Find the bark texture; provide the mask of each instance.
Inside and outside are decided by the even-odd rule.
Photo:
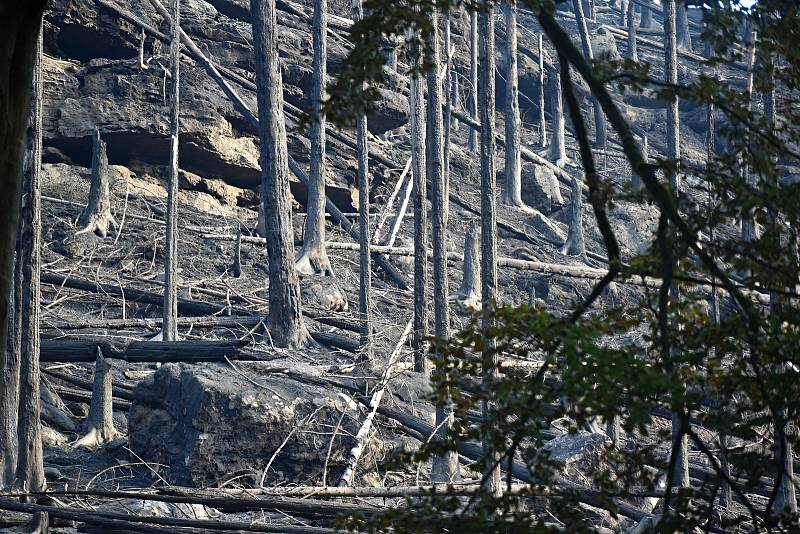
[[[581,183],[578,178],[573,176],[570,221],[567,239],[560,251],[562,254],[586,258],[586,253],[582,221],[582,200]]]
[[[470,36],[469,40],[470,48],[470,88],[469,115],[473,120],[478,121],[478,23],[478,13],[474,10],[469,11],[470,23]],[[478,133],[471,129],[468,134],[468,149],[472,152],[478,149]]]
[[[552,115],[552,135],[550,141],[548,153],[549,158],[555,162],[557,166],[562,168],[566,165],[567,159],[565,145],[565,130],[563,100],[560,78],[560,67],[556,64],[555,69],[549,80]]]
[[[632,0],[627,7],[627,27],[628,31],[627,40],[627,50],[626,57],[633,61],[638,61],[637,39],[635,13],[636,15],[635,4]]]
[[[517,0],[507,0],[504,6],[506,27],[505,60],[505,76],[506,80],[505,109],[505,202],[511,206],[522,207],[521,189],[520,118],[517,49]]]
[[[98,346],[95,364],[95,370],[89,414],[85,423],[86,434],[73,445],[76,447],[95,448],[114,439],[117,435],[113,422],[112,385],[111,365],[104,357],[102,351]]]
[[[99,129],[95,128],[93,136],[92,169],[89,195],[86,208],[79,214],[78,225],[82,227],[76,234],[93,233],[102,238],[107,236],[109,228],[116,228],[117,224],[111,212],[110,203],[108,168],[108,161],[106,153],[106,143],[101,139]]]
[[[479,290],[480,280],[479,249],[478,236],[478,224],[470,225],[465,235],[464,246],[463,277],[462,282],[456,297],[457,302],[463,306],[478,311],[481,307],[480,288]]]
[[[548,145],[547,138],[547,130],[545,109],[546,103],[545,97],[546,79],[544,67],[544,57],[543,34],[538,35],[538,56],[539,78],[538,94],[539,110],[538,128],[539,132],[539,146],[543,148]]]

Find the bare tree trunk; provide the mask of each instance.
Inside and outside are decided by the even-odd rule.
[[[665,0],[663,4],[664,21],[665,83],[677,85],[677,53],[676,30],[676,3],[671,0]],[[676,459],[674,469],[670,476],[674,486],[685,487],[689,485],[688,459],[688,441],[682,427],[683,422],[678,414],[674,413],[672,417],[672,441],[673,453]],[[669,102],[667,108],[667,157],[677,163],[680,163],[680,128],[679,101],[676,94]],[[678,171],[668,171],[670,186],[673,192],[677,194],[680,188],[680,176]],[[669,292],[669,298],[676,303],[680,297],[678,285],[673,282]]]
[[[9,316],[9,337],[5,353],[5,366],[0,371],[0,428],[0,457],[2,461],[0,476],[0,489],[10,489],[15,477],[17,461],[17,423],[19,403],[20,360],[21,344],[21,326],[19,313],[16,311],[15,304],[21,302],[22,269],[21,262],[15,260],[14,269],[15,277],[12,289],[9,293],[9,302],[11,312]]]
[[[428,375],[430,371],[427,356],[427,344],[425,340],[428,334],[427,294],[428,272],[427,198],[425,150],[425,139],[426,135],[424,89],[423,81],[419,71],[422,51],[418,45],[411,49],[411,60],[415,68],[412,68],[410,88],[410,112],[411,132],[410,141],[412,162],[414,220],[414,334],[412,339],[414,354],[414,370]]]
[[[282,82],[278,56],[275,0],[251,0],[251,7],[256,65],[257,96],[259,111],[260,158],[262,177],[262,200],[265,217],[265,225],[269,279],[269,312],[267,323],[274,343],[281,347],[296,347],[306,344],[310,338],[302,317],[299,282],[293,259],[293,237],[287,161],[288,155],[283,105]]]
[[[82,211],[78,219],[78,225],[82,227],[75,235],[92,232],[102,238],[107,236],[109,227],[116,228],[117,224],[111,212],[110,205],[108,162],[106,152],[106,143],[101,139],[99,129],[95,128],[93,136],[92,169],[87,207]]]
[[[471,224],[467,229],[465,236],[464,249],[463,274],[462,283],[456,296],[457,303],[470,309],[477,310],[481,309],[481,299],[479,295],[479,287],[480,272],[479,259],[478,224]]]
[[[469,115],[473,120],[478,121],[478,13],[474,10],[469,11],[470,21],[470,88]],[[470,129],[468,136],[468,148],[471,153],[478,149],[478,136],[477,131]]]
[[[517,53],[517,0],[506,0],[505,7],[506,36],[505,51],[506,80],[505,105],[505,203],[515,207],[522,207],[521,188],[520,120]]]
[[[692,49],[692,40],[690,30],[687,7],[685,3],[681,2],[676,8],[677,22],[676,20],[677,43],[677,47],[691,51]]]
[[[446,74],[444,86],[445,96],[445,104],[444,123],[443,127],[444,133],[443,167],[444,179],[444,188],[445,216],[447,212],[447,205],[449,196],[450,174],[450,154],[451,130],[453,121],[452,112],[452,86],[454,77],[452,70],[453,66],[451,50],[451,17],[448,10],[443,16],[444,25],[443,32],[444,36],[443,39],[445,63],[445,74]]]
[[[114,439],[117,435],[113,422],[112,385],[111,365],[103,356],[101,349],[98,346],[95,364],[95,370],[91,401],[88,416],[85,423],[86,434],[73,445],[76,447],[95,448]]]
[[[635,171],[636,170],[631,169],[631,185],[632,191],[636,192],[640,192],[644,189],[644,185],[641,178]],[[642,137],[640,147],[645,162],[649,161],[648,155],[649,149],[648,142],[648,138],[646,135]]]
[[[453,70],[452,83],[450,90],[450,106],[451,110],[461,111],[462,106],[460,97],[459,80],[459,75]],[[455,117],[451,117],[451,128],[454,133],[460,130],[460,122]],[[453,68],[452,62],[452,58],[450,58],[451,68]]]
[[[549,158],[555,162],[557,166],[562,168],[566,165],[567,159],[565,147],[565,130],[563,101],[561,84],[560,79],[560,66],[556,63],[554,73],[550,80],[550,96],[552,104],[553,126],[553,130],[548,151]]]
[[[241,276],[242,272],[241,256],[241,252],[242,232],[240,224],[237,228],[236,240],[234,247],[234,259],[232,267],[232,271],[233,277],[238,278]]]
[[[331,264],[325,247],[325,187],[326,151],[325,117],[322,111],[322,103],[325,97],[325,89],[327,50],[327,0],[314,0],[313,35],[312,90],[311,99],[315,117],[311,125],[310,139],[311,145],[310,180],[306,208],[307,214],[303,245],[296,260],[297,271],[303,274],[323,274],[327,276],[333,276]]]
[[[573,177],[571,205],[571,213],[570,222],[567,239],[560,251],[561,253],[566,255],[577,256],[585,260],[586,254],[582,222],[582,193],[581,182],[575,177]]]
[[[589,62],[593,59],[593,53],[585,17],[583,12],[581,0],[573,0],[573,8],[581,39],[584,55]],[[595,126],[595,143],[597,147],[602,149],[606,147],[606,130],[605,117],[597,100],[593,98],[592,103]]]
[[[753,70],[754,68],[756,48],[756,32],[751,32],[750,37],[747,65],[747,79],[745,92],[747,100],[747,109],[749,113],[752,108],[752,98],[754,78]],[[754,217],[754,208],[746,210],[741,222],[741,227],[742,239],[746,242],[755,241],[758,237],[758,233]],[[755,182],[750,175],[748,165],[744,163],[743,158],[739,155],[738,160],[743,181],[750,187],[755,187]],[[744,131],[745,139],[749,138],[748,132]]]
[[[18,432],[18,460],[14,488],[30,491],[42,491],[46,485],[44,474],[40,419],[39,322],[41,255],[41,187],[42,115],[42,39],[40,30],[38,39],[33,81],[33,95],[31,122],[31,148],[27,159],[28,165],[25,171],[25,204],[23,215],[20,258],[23,278],[21,301],[18,307],[21,315],[21,345],[20,390]]]
[[[495,29],[492,6],[479,14],[480,54],[480,66],[481,76],[479,88],[480,98],[480,123],[481,127],[480,162],[481,192],[481,293],[482,309],[488,310],[495,305],[497,297],[497,267],[496,178],[495,165],[496,143],[494,130],[495,114],[495,85],[494,81],[495,63]],[[487,490],[493,494],[498,495],[502,492],[500,481],[499,457],[492,440],[488,435],[483,438],[483,449],[487,459],[488,467],[483,480]],[[498,359],[493,350],[493,340],[487,338],[487,348],[483,355],[483,381],[486,388],[497,378]],[[482,406],[483,419],[488,420],[492,409],[491,403],[485,401]],[[492,326],[489,320],[484,320],[484,328]]]
[[[447,259],[447,213],[448,209],[446,177],[443,166],[443,148],[442,98],[440,75],[440,54],[438,42],[438,11],[432,10],[428,14],[431,30],[426,38],[426,46],[430,53],[432,66],[427,72],[427,81],[426,174],[431,186],[431,199],[433,266],[434,335],[446,339],[449,334],[449,317]],[[456,481],[458,474],[458,458],[456,452],[449,452],[433,458],[431,480],[436,483],[447,483]],[[453,418],[452,407],[447,403],[436,403],[436,416],[437,438],[444,440],[452,424]],[[441,354],[437,354],[433,372],[443,372],[440,362]]]
[[[650,8],[642,6],[641,11],[640,28],[652,28],[653,24],[652,10]]]
[[[167,192],[166,231],[164,256],[165,260],[164,265],[164,303],[162,311],[162,341],[178,341],[177,321],[178,266],[177,261],[177,200],[179,185],[178,169],[179,165],[179,143],[180,89],[180,0],[172,0],[171,6],[172,10],[170,52],[171,83],[170,136],[170,162]]]
[[[631,5],[635,5],[634,1],[621,0],[620,5],[620,11],[619,26],[625,26],[629,9],[631,8]]]
[[[362,348],[362,357],[368,360],[372,359],[371,327],[371,258],[370,254],[371,236],[369,220],[370,188],[367,136],[367,116],[361,113],[356,119],[359,207],[359,316],[361,325],[360,340]],[[362,0],[352,0],[353,21],[359,22],[363,17],[363,9]]]
[[[627,27],[628,31],[627,42],[627,58],[633,61],[638,61],[636,26],[635,15],[635,2],[630,1],[627,12]]]
[[[538,58],[539,75],[538,80],[539,100],[539,119],[538,123],[539,133],[539,146],[543,148],[548,145],[547,138],[546,118],[545,109],[546,104],[545,97],[545,93],[546,79],[544,65],[544,59],[543,34],[539,34],[538,39]]]

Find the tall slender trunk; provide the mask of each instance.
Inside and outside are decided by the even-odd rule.
[[[410,88],[410,111],[411,133],[410,141],[412,162],[414,221],[414,335],[412,340],[414,353],[414,370],[428,375],[430,371],[427,356],[427,344],[425,340],[428,334],[427,291],[428,276],[427,193],[426,179],[425,144],[426,129],[425,118],[424,85],[419,69],[422,59],[419,45],[412,47],[411,54],[412,70]]]
[[[664,20],[665,82],[673,85],[677,84],[677,52],[676,29],[676,3],[672,0],[664,0],[663,6]],[[677,413],[672,415],[672,432],[673,438],[672,445],[676,460],[674,470],[670,475],[674,486],[684,487],[689,485],[688,458],[688,444],[687,437],[682,428],[683,421]],[[668,101],[667,112],[667,157],[677,164],[680,162],[680,126],[679,103],[677,94]],[[680,188],[680,178],[679,171],[669,171],[668,175],[671,189],[677,195]],[[669,298],[676,303],[680,297],[678,284],[674,281],[669,291]]]
[[[539,108],[539,118],[538,122],[539,134],[539,146],[543,148],[548,144],[547,139],[546,116],[545,109],[546,103],[545,96],[546,78],[544,66],[544,59],[543,34],[539,34],[538,39],[538,65],[539,71],[538,82],[539,80],[538,88],[539,100],[538,98]]]
[[[632,0],[628,5],[627,14],[627,27],[628,31],[627,38],[627,58],[633,61],[638,61],[637,41],[637,37],[635,15],[635,4]]]
[[[177,211],[179,152],[180,83],[180,0],[171,0],[172,16],[170,54],[171,78],[170,143],[170,163],[167,192],[167,203],[165,249],[164,301],[162,327],[162,340],[167,341],[174,341],[178,340],[177,325],[178,276],[177,255]]]
[[[372,356],[371,329],[371,261],[370,250],[371,246],[369,213],[370,195],[370,185],[368,159],[367,118],[365,114],[360,114],[356,119],[357,154],[358,170],[359,212],[359,300],[360,340],[362,348],[362,357],[370,360]],[[357,22],[364,18],[362,0],[352,0],[352,19]]]
[[[451,51],[451,16],[449,10],[443,16],[443,40],[445,64],[445,73],[444,92],[445,104],[444,123],[443,127],[444,131],[443,169],[444,177],[444,182],[445,216],[447,212],[447,202],[449,197],[450,175],[450,155],[451,129],[453,124],[452,109],[453,104],[452,97],[452,89],[454,77],[452,71],[453,65]]]
[[[573,0],[573,8],[581,39],[584,56],[590,62],[593,58],[593,53],[586,20],[583,12],[581,0]],[[602,149],[606,147],[606,129],[605,118],[602,109],[597,100],[593,98],[592,103],[595,126],[595,143],[597,147]]]
[[[2,462],[0,474],[0,489],[10,489],[15,477],[18,445],[17,436],[17,424],[19,401],[21,328],[20,317],[15,307],[21,302],[22,268],[21,262],[17,260],[14,263],[14,283],[9,294],[10,313],[9,318],[9,336],[5,352],[5,365],[0,371],[0,458]],[[19,239],[17,239],[17,259],[19,256]]]
[[[22,286],[21,302],[17,305],[21,315],[21,352],[18,436],[18,457],[15,488],[30,491],[42,491],[46,485],[44,473],[40,413],[40,374],[39,363],[40,349],[39,330],[40,308],[41,236],[41,173],[42,137],[42,38],[40,29],[38,38],[33,80],[30,128],[30,146],[24,180],[25,202],[23,217],[21,242]]]
[[[625,26],[629,9],[630,9],[631,5],[635,5],[634,1],[621,0],[620,5],[620,9],[619,26]]]
[[[469,115],[473,120],[478,121],[478,13],[474,10],[469,11],[470,21],[470,86]],[[473,129],[469,129],[468,138],[468,149],[472,152],[478,149],[478,133]]]
[[[306,207],[307,215],[306,219],[303,245],[296,260],[296,269],[303,274],[323,274],[327,276],[333,275],[331,264],[325,246],[325,203],[326,135],[325,130],[326,120],[322,110],[322,103],[325,97],[325,89],[327,50],[327,0],[315,0],[314,5],[312,46],[313,50],[312,75],[312,92],[310,96],[316,119],[312,122],[310,131],[311,153],[309,183]]]
[[[688,9],[685,3],[681,2],[676,8],[677,22],[676,20],[677,46],[690,51],[692,50],[692,41],[689,23],[688,13]]]
[[[747,64],[747,79],[745,93],[747,100],[747,111],[750,112],[752,108],[752,98],[754,79],[754,75],[753,71],[755,62],[756,44],[756,31],[750,34]],[[742,239],[747,242],[753,241],[758,238],[758,234],[756,224],[754,218],[754,209],[747,209],[744,214],[741,223],[741,229]],[[743,181],[750,187],[755,187],[755,182],[751,176],[747,165],[739,155],[738,160]],[[747,131],[744,132],[745,141],[749,139],[749,135]]]
[[[523,204],[521,196],[521,150],[520,119],[518,79],[517,44],[517,0],[506,0],[505,7],[506,36],[505,51],[505,76],[506,80],[505,107],[505,202],[512,206],[521,207]]]
[[[479,14],[480,54],[480,67],[481,77],[479,86],[480,100],[480,139],[481,215],[481,297],[483,311],[490,310],[497,300],[497,273],[496,178],[495,165],[496,145],[494,129],[495,113],[495,86],[494,82],[495,62],[495,29],[492,6],[488,5],[486,10]],[[488,463],[484,478],[485,487],[493,494],[499,494],[502,490],[500,482],[500,470],[497,464],[498,454],[491,439],[486,435],[483,440],[483,447]],[[493,340],[489,339],[483,357],[483,379],[485,387],[489,387],[497,375],[497,356],[493,349]],[[489,419],[492,406],[490,402],[484,402],[482,408],[484,421]],[[483,324],[485,328],[492,326],[487,317]]]
[[[293,236],[288,174],[288,154],[283,105],[282,82],[278,56],[275,0],[250,0],[256,63],[256,77],[259,124],[262,201],[265,220],[269,284],[269,311],[267,323],[274,344],[283,347],[298,347],[308,342],[309,335],[302,318],[299,282],[293,259]]]
[[[565,145],[565,130],[563,100],[560,78],[560,67],[556,61],[554,72],[549,81],[552,113],[552,134],[548,151],[549,158],[555,162],[559,167],[563,167],[566,163],[567,159]]]

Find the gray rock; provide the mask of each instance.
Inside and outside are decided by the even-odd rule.
[[[593,55],[595,59],[602,59],[616,61],[622,60],[622,58],[617,48],[615,37],[603,27],[599,27],[596,32],[590,34],[590,39],[592,46]]]
[[[533,173],[528,173],[522,178],[527,190],[526,195],[532,200],[531,205],[539,209],[545,213],[549,213],[563,206],[564,200],[561,194],[559,182],[553,171],[549,167],[542,165],[533,165]],[[526,165],[525,169],[531,168]]]

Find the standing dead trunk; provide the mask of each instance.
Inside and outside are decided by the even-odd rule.
[[[506,36],[505,51],[505,76],[506,80],[505,101],[505,184],[504,199],[507,204],[516,207],[522,207],[521,188],[521,165],[520,142],[521,144],[517,52],[517,0],[506,0],[505,7]]]
[[[643,28],[652,28],[653,24],[652,10],[648,7],[641,6],[641,10],[640,27]]]
[[[15,277],[13,287],[9,294],[10,312],[9,321],[9,337],[5,353],[5,365],[0,371],[0,428],[0,458],[2,462],[0,476],[0,489],[10,489],[15,477],[18,444],[17,437],[17,424],[19,401],[20,358],[21,333],[19,313],[15,312],[15,303],[21,302],[21,290],[22,278],[21,265],[20,261],[15,261],[14,269]]]
[[[369,219],[370,189],[367,136],[367,117],[362,112],[356,119],[357,154],[358,168],[359,226],[359,299],[360,341],[362,349],[362,357],[371,361],[372,354],[371,331],[371,258],[370,254],[371,240],[370,223]],[[353,21],[359,22],[363,17],[363,9],[362,0],[352,0]]]
[[[180,0],[172,0],[170,55],[171,79],[170,140],[170,163],[167,190],[166,231],[164,257],[164,304],[162,310],[162,341],[177,341],[178,337],[177,326],[178,275],[177,254],[177,199],[179,187],[178,169],[179,165],[179,133],[180,97]]]
[[[269,311],[267,322],[273,342],[279,347],[297,347],[306,344],[310,338],[302,317],[299,282],[293,259],[293,237],[289,191],[287,142],[283,106],[282,82],[278,56],[275,0],[250,0],[256,64],[256,76],[259,124],[262,201],[265,218],[265,227],[269,283]]]
[[[322,103],[325,97],[325,89],[327,50],[327,0],[314,0],[313,37],[312,88],[311,99],[315,117],[311,125],[310,137],[311,147],[310,178],[306,207],[307,214],[303,245],[296,258],[296,269],[302,274],[322,274],[328,276],[334,275],[325,246],[325,176],[326,162],[325,158],[326,142],[325,126],[326,120],[322,110]]]
[[[42,491],[46,485],[44,474],[40,415],[40,371],[39,366],[40,344],[39,333],[41,252],[41,197],[42,113],[42,39],[40,30],[36,48],[36,59],[32,86],[31,143],[25,171],[25,205],[23,211],[20,260],[22,267],[22,287],[21,300],[18,306],[21,316],[20,393],[18,427],[18,458],[14,488],[26,491]]]
[[[688,9],[685,3],[681,2],[676,7],[676,11],[677,19],[676,23],[677,45],[679,48],[691,51],[692,49],[692,40],[690,30],[688,14]]]
[[[553,118],[552,123],[552,135],[548,151],[548,157],[555,162],[557,166],[562,168],[567,164],[567,159],[565,145],[565,130],[563,101],[561,84],[560,79],[560,68],[556,62],[554,74],[549,79],[552,114]]]
[[[747,100],[747,111],[750,112],[752,108],[752,98],[754,79],[754,75],[753,71],[755,62],[756,44],[756,32],[751,32],[749,40],[749,44],[747,64],[747,79],[745,92],[745,96]],[[741,221],[741,229],[742,239],[746,242],[755,241],[758,237],[758,232],[754,217],[754,209],[751,208],[745,211]],[[743,158],[739,156],[738,161],[742,178],[748,187],[755,187],[755,183],[750,174],[748,166],[744,163]],[[750,137],[746,130],[744,134],[746,140]]]
[[[478,15],[476,10],[469,10],[470,22],[470,90],[469,115],[474,121],[478,122]],[[470,152],[476,151],[478,146],[478,132],[471,128],[468,133],[468,148]]]
[[[445,76],[444,88],[445,108],[443,129],[444,137],[443,162],[444,184],[445,214],[447,211],[447,202],[449,197],[450,173],[450,154],[451,132],[453,119],[452,114],[452,86],[454,78],[452,70],[453,66],[451,44],[451,18],[449,10],[443,16],[444,25],[443,32],[444,36],[443,41],[444,48]]]
[[[586,254],[582,222],[582,193],[581,182],[575,177],[573,177],[572,186],[571,211],[570,222],[567,239],[559,252],[566,255],[577,256],[585,260]]]
[[[481,212],[481,300],[483,309],[488,310],[495,305],[497,297],[497,246],[496,201],[496,178],[495,165],[496,143],[494,130],[495,114],[495,85],[494,81],[495,63],[495,30],[493,9],[491,5],[479,14],[480,54],[481,77],[479,86],[481,139],[480,150]],[[483,448],[488,466],[483,479],[487,491],[498,496],[502,491],[500,481],[499,456],[490,437],[485,436],[483,440]],[[493,340],[487,338],[487,347],[483,354],[483,377],[484,387],[489,388],[497,376],[498,363],[497,356],[493,349]],[[484,419],[489,419],[492,405],[489,401],[482,404],[482,414]],[[492,326],[487,317],[483,323],[484,328]]]
[[[548,144],[547,140],[546,117],[545,108],[546,104],[545,97],[546,77],[544,67],[544,59],[543,34],[539,34],[538,39],[538,65],[539,71],[538,82],[539,80],[538,88],[539,100],[538,98],[539,110],[539,118],[538,122],[539,138],[539,147],[545,148]]]
[[[112,389],[112,382],[111,365],[103,356],[102,352],[98,346],[91,401],[88,416],[85,423],[86,434],[74,443],[74,447],[96,448],[114,439],[117,435],[113,422]]]
[[[452,84],[450,90],[450,106],[451,110],[462,111],[461,98],[460,100],[459,78],[459,74],[454,70],[452,74]],[[451,123],[451,128],[454,133],[460,130],[460,122],[452,116]],[[452,58],[450,58],[451,64],[451,68],[453,68],[452,62]]]
[[[238,226],[237,229],[236,239],[234,247],[234,259],[232,267],[232,273],[233,277],[238,278],[241,276],[242,272],[241,255],[241,251],[242,233],[241,226]]]
[[[644,189],[644,185],[640,176],[632,168],[631,173],[631,187],[633,192],[639,192]],[[641,138],[640,148],[645,162],[649,161],[648,156],[649,149],[648,142],[648,137],[645,135]]]
[[[629,2],[628,0],[621,0],[620,5],[620,10],[619,25],[625,27],[629,8],[630,10],[630,3],[635,5],[633,1]]]
[[[414,228],[414,334],[412,339],[414,354],[414,370],[428,375],[430,371],[427,356],[427,344],[425,340],[428,334],[427,292],[428,274],[428,265],[427,252],[428,248],[427,221],[427,192],[425,168],[425,139],[426,133],[424,91],[423,81],[419,71],[421,59],[421,48],[417,45],[411,49],[410,59],[413,64],[410,87],[410,113],[411,131],[410,140],[412,164],[411,168],[413,184]]]
[[[689,485],[688,457],[688,439],[682,427],[683,421],[679,414],[673,412],[672,419],[672,453],[675,458],[674,471],[667,476],[671,479],[673,487],[685,487]],[[676,29],[676,5],[674,1],[666,0],[663,5],[664,23],[665,83],[677,85],[677,52]],[[679,101],[676,94],[668,101],[667,112],[667,158],[678,164],[680,160],[680,128]],[[667,173],[672,191],[676,195],[680,188],[680,176],[678,170],[672,170]],[[678,286],[674,281],[669,291],[669,298],[676,303],[680,297]]]
[[[480,274],[479,257],[478,228],[478,224],[471,224],[468,228],[465,236],[464,249],[463,274],[462,283],[456,296],[456,301],[463,306],[473,310],[481,310],[481,300],[479,294],[479,284]]]
[[[584,55],[590,63],[593,59],[593,52],[585,17],[583,12],[581,0],[573,0],[573,8],[578,26]],[[597,99],[592,98],[592,104],[595,126],[595,145],[603,150],[606,146],[606,130],[605,117]]]
[[[628,31],[627,38],[627,52],[626,57],[633,61],[638,61],[637,40],[635,14],[635,4],[632,0],[628,5],[627,16],[627,27]]]
[[[106,237],[110,227],[116,229],[117,224],[111,212],[110,204],[108,166],[106,151],[106,143],[101,139],[99,129],[95,128],[93,136],[92,165],[90,188],[87,205],[78,217],[78,224],[81,228],[75,235],[92,232],[102,238]]]

